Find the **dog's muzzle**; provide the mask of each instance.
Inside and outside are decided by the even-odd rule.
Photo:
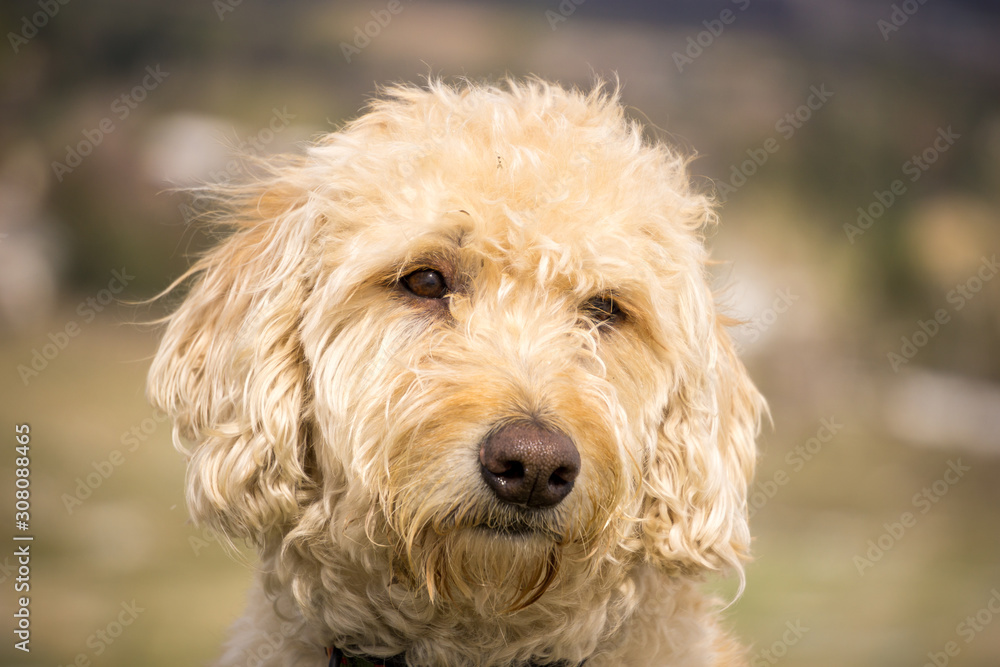
[[[499,500],[509,504],[534,509],[557,506],[571,492],[581,467],[580,455],[572,440],[562,432],[545,429],[531,422],[513,422],[494,430],[486,437],[480,450],[481,476]]]

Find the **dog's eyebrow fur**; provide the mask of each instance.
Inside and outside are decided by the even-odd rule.
[[[411,243],[409,248],[397,254],[393,259],[389,260],[381,274],[394,281],[399,279],[408,272],[424,266],[442,271],[447,279],[453,277],[454,269],[459,262],[458,249],[460,247],[461,235],[455,234],[430,233]]]

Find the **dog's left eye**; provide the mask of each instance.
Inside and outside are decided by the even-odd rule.
[[[440,299],[447,295],[448,291],[447,282],[441,273],[432,269],[419,269],[408,274],[401,279],[402,285],[415,296],[431,299]]]
[[[625,318],[625,314],[611,295],[599,296],[590,299],[585,306],[585,310],[590,318],[600,324],[617,324]]]

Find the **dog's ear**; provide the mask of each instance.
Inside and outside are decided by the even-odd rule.
[[[742,573],[742,562],[748,557],[750,541],[747,512],[747,493],[757,459],[755,441],[765,403],[746,373],[726,330],[726,318],[717,315],[710,290],[698,278],[688,287],[699,295],[685,304],[686,316],[679,318],[685,348],[673,371],[673,381],[646,476],[643,518],[643,537],[646,554],[668,570],[689,571],[732,569]]]
[[[191,516],[233,538],[247,538],[259,543],[295,515],[307,484],[303,417],[308,408],[306,386],[308,370],[302,354],[299,331],[301,308],[309,290],[307,269],[314,260],[313,215],[289,193],[263,188],[255,193],[243,193],[226,222],[235,229],[184,276],[194,276],[192,287],[178,309],[166,318],[168,324],[150,370],[147,389],[151,402],[174,420],[173,441],[188,457],[187,496]]]

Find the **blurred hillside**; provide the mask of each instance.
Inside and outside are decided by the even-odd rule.
[[[1000,6],[992,2],[763,0],[659,2],[591,0],[408,2],[383,23],[387,1],[343,3],[224,0],[139,1],[9,0],[0,6],[5,45],[0,50],[0,352],[8,373],[0,409],[5,425],[30,421],[41,435],[33,471],[39,539],[36,652],[27,660],[0,647],[0,664],[69,664],[80,654],[102,665],[207,663],[241,602],[249,571],[183,518],[183,465],[141,393],[157,332],[129,323],[152,315],[119,304],[151,296],[169,284],[211,240],[196,224],[185,187],[246,177],[239,156],[302,151],[305,143],[357,114],[379,85],[434,75],[494,79],[532,74],[587,88],[596,76],[621,79],[624,100],[652,135],[698,155],[691,167],[703,188],[717,192],[722,223],[711,239],[725,308],[747,322],[735,332],[748,366],[771,403],[775,426],[765,431],[753,506],[757,561],[750,566],[747,594],[729,613],[761,661],[789,624],[800,620],[811,629],[780,656],[780,665],[920,666],[954,639],[962,649],[949,665],[992,667],[1000,663],[1000,621],[982,612],[1000,580],[1000,279]],[[88,640],[134,598],[146,609],[123,639],[97,652]],[[125,461],[93,489],[85,483],[117,450]],[[969,639],[958,627],[970,614],[982,628]],[[0,485],[13,479],[12,463],[1,461]],[[897,538],[902,512],[917,516]]]

